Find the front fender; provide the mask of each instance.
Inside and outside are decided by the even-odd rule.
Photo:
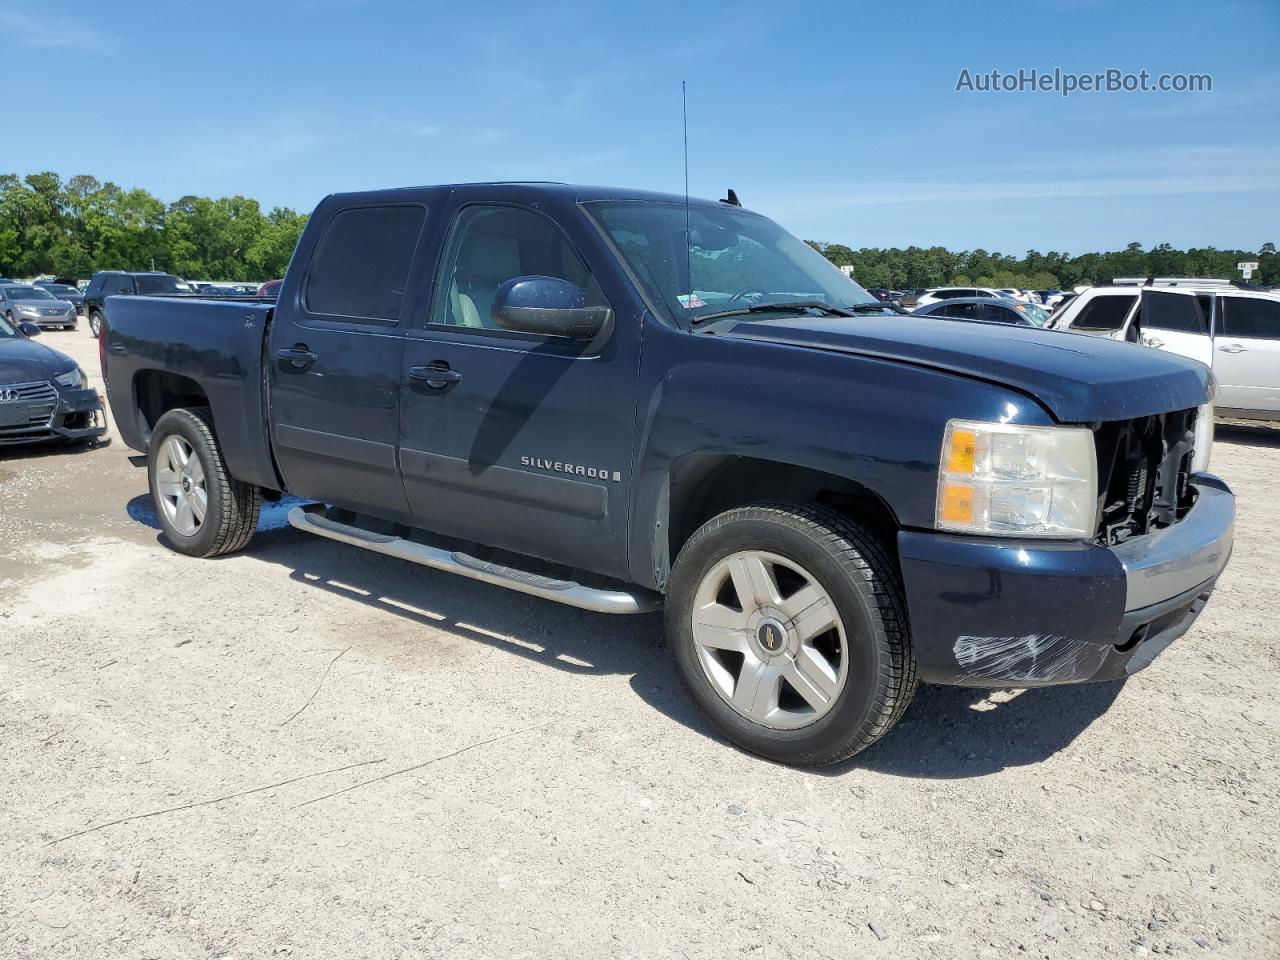
[[[630,535],[630,570],[637,584],[660,587],[664,571],[655,543],[665,542],[671,507],[670,479],[677,463],[687,456],[703,453],[748,457],[828,474],[853,482],[881,499],[903,528],[932,528],[940,450],[945,423],[952,417],[1049,425],[1053,418],[1037,402],[1014,390],[930,368],[893,361],[678,330],[653,322],[646,332],[642,363]]]

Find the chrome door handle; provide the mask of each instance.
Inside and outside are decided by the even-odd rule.
[[[1165,344],[1162,339],[1154,337],[1144,337],[1142,342],[1146,345],[1157,348],[1161,347]]]
[[[305,344],[298,344],[293,347],[277,351],[277,358],[289,364],[297,370],[304,370],[308,368],[318,359],[318,355],[308,349]]]
[[[1221,345],[1218,347],[1219,351],[1234,354],[1243,352],[1247,352],[1248,348],[1238,344],[1231,344],[1229,345]]]
[[[442,389],[446,386],[460,382],[463,375],[457,371],[450,369],[445,361],[436,361],[431,364],[423,366],[412,366],[409,370],[409,375],[412,379],[423,381],[430,387],[436,389]]]

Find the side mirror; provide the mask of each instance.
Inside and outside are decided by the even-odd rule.
[[[22,322],[18,324],[19,332],[28,337],[33,337],[41,334],[42,330],[37,324],[29,322]]]
[[[505,330],[586,340],[595,338],[608,328],[612,321],[612,310],[607,307],[590,307],[585,305],[585,294],[579,287],[565,280],[542,276],[525,276],[508,280],[499,287],[492,302],[491,319],[496,326]]]

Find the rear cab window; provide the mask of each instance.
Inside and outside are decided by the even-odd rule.
[[[425,207],[407,204],[350,208],[337,213],[328,223],[313,253],[304,284],[303,301],[309,313],[340,318],[395,324],[399,322],[408,277],[426,215]]]

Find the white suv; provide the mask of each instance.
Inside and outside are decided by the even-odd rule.
[[[1228,282],[1188,278],[1144,282],[1119,280],[1115,286],[1089,288],[1052,319],[1053,329],[1137,342],[1192,358],[1211,367],[1219,384],[1215,405],[1218,415],[1251,419],[1280,420],[1280,292],[1237,287]]]

